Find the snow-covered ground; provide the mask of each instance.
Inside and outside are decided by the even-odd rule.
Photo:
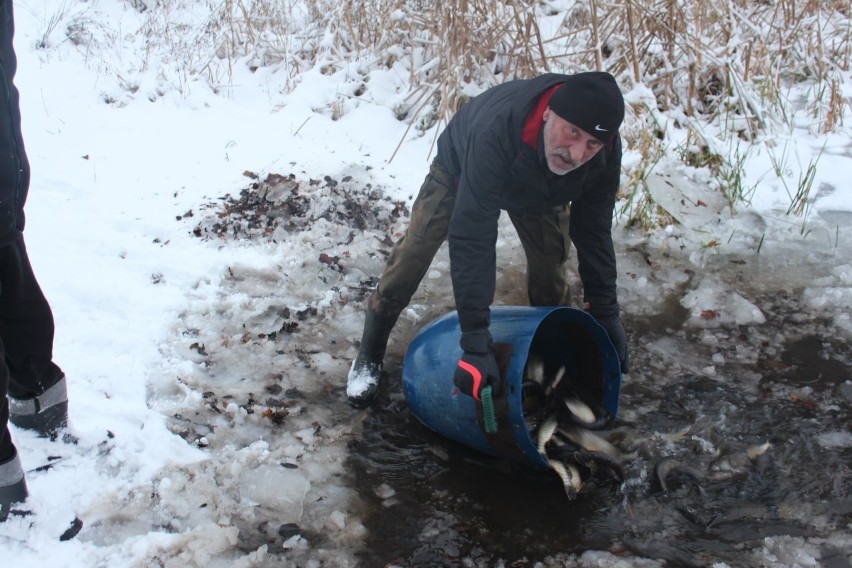
[[[215,93],[202,81],[188,77],[181,93],[153,69],[118,78],[113,71],[133,68],[135,43],[86,50],[62,40],[61,25],[46,48],[36,47],[59,11],[82,13],[108,30],[137,30],[144,18],[122,1],[46,2],[18,0],[16,6],[19,73],[25,138],[33,172],[25,236],[35,270],[53,307],[57,326],[55,358],[69,378],[72,432],[80,439],[76,445],[54,443],[12,430],[28,476],[30,516],[12,518],[0,527],[4,564],[11,566],[251,566],[286,558],[303,566],[352,566],[364,532],[359,495],[350,487],[345,462],[349,442],[357,438],[364,413],[351,410],[344,401],[345,375],[361,332],[363,296],[383,267],[389,240],[404,231],[406,214],[429,163],[433,132],[417,137],[391,110],[403,95],[403,79],[389,72],[372,72],[365,93],[348,99],[339,119],[329,110],[341,90],[352,89],[348,68],[306,71],[292,92],[289,79],[273,68],[234,66],[231,86]],[[804,115],[785,143],[793,182],[819,157],[807,217],[785,215],[790,199],[765,150],[755,149],[746,165],[747,178],[758,185],[750,205],[731,215],[725,202],[662,161],[654,195],[681,223],[649,234],[615,224],[620,264],[621,303],[629,317],[652,314],[685,277],[683,270],[641,261],[676,256],[700,275],[680,301],[691,314],[688,325],[760,324],[761,311],[716,274],[721,252],[758,266],[762,285],[800,290],[807,308],[829,317],[839,336],[852,337],[852,184],[852,113],[846,104],[845,125],[836,134],[811,134]],[[225,235],[213,234],[227,194],[235,204],[243,190],[272,174],[293,178],[269,181],[269,203],[284,207],[288,199],[292,218],[268,231],[229,224]],[[416,327],[451,308],[446,254],[442,251],[402,322],[391,351],[400,356]],[[510,228],[501,237],[499,259],[504,266],[523,266],[519,247]],[[239,538],[241,529],[263,525],[279,548]],[[85,523],[77,537],[63,543],[58,538],[76,517]],[[848,432],[831,443],[849,448]],[[369,203],[373,210],[362,214],[357,206]]]

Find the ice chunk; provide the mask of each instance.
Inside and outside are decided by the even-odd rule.
[[[391,486],[386,483],[382,483],[382,484],[374,488],[374,492],[376,496],[383,500],[389,499],[394,496],[395,496],[396,492]]]
[[[334,510],[329,516],[326,521],[326,527],[333,530],[343,530],[346,526],[346,514],[338,510]]]
[[[717,328],[723,325],[733,323],[737,325],[762,324],[766,321],[765,316],[757,306],[736,292],[732,291],[716,278],[712,277],[707,277],[694,289],[688,292],[681,300],[681,304],[692,312],[688,323],[700,327],[710,327]]]
[[[852,448],[852,433],[845,431],[833,431],[820,434],[817,438],[819,445],[827,449],[831,449]]]
[[[256,468],[243,471],[239,477],[240,499],[245,504],[255,504],[275,510],[279,513],[276,519],[282,522],[298,522],[302,516],[304,499],[310,487],[310,483],[299,469],[286,468],[279,465],[264,464]]]

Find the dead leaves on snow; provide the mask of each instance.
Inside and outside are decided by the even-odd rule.
[[[702,320],[709,321],[720,317],[721,313],[719,309],[707,309],[700,312],[700,317]]]
[[[263,181],[253,172],[247,171],[243,174],[253,181],[237,195],[227,194],[218,201],[201,207],[212,211],[191,230],[199,238],[241,239],[274,241],[285,238],[288,233],[308,230],[321,219],[335,225],[359,231],[377,231],[388,235],[399,220],[408,217],[409,211],[404,202],[391,200],[382,190],[369,183],[359,184],[350,175],[338,180],[326,175],[322,180],[300,180],[293,174],[285,175],[270,173]],[[193,212],[189,211],[178,219],[194,218]],[[329,262],[320,260],[334,267],[337,261]],[[353,232],[349,237],[350,243],[356,236]]]

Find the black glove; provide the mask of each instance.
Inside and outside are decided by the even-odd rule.
[[[601,316],[595,318],[600,325],[605,329],[618,354],[621,370],[621,372],[625,374],[629,373],[629,355],[627,349],[627,338],[626,333],[620,318],[617,314],[610,316]]]
[[[459,390],[465,394],[479,401],[481,391],[485,386],[490,385],[492,390],[492,396],[498,396],[502,387],[502,381],[494,353],[491,347],[491,340],[490,333],[486,330],[463,333],[460,344],[464,352],[455,370],[453,382]]]

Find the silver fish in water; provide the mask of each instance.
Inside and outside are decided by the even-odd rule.
[[[621,461],[623,458],[621,451],[602,437],[590,431],[572,425],[557,427],[557,434],[563,436],[569,441],[582,448],[591,452],[599,452],[605,454],[614,460]]]
[[[537,449],[554,472],[559,476],[569,499],[575,499],[584,487],[583,471],[593,474],[605,470],[621,482],[624,478],[624,469],[621,463],[622,453],[603,438],[587,430],[586,428],[599,429],[610,422],[610,416],[603,410],[598,414],[572,390],[577,386],[566,378],[566,366],[561,366],[550,381],[546,375],[543,360],[538,354],[531,354],[528,359],[523,388],[523,406],[525,419],[530,432],[534,432]]]
[[[706,473],[695,467],[687,465],[671,457],[667,457],[659,461],[655,467],[655,474],[658,481],[663,492],[667,493],[669,489],[668,484],[668,478],[673,474],[684,474],[692,478],[696,481],[700,481],[706,478]]]

